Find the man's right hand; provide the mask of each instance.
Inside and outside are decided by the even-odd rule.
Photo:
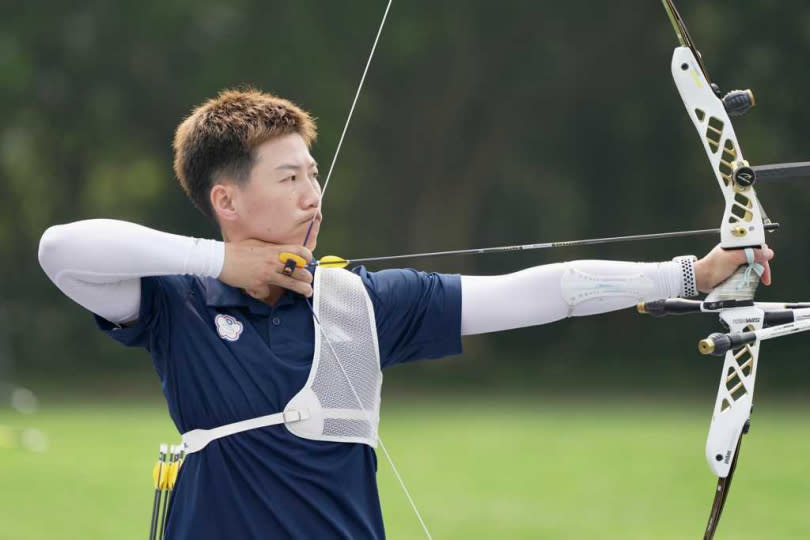
[[[274,244],[254,239],[241,240],[243,241],[225,243],[225,253],[223,269],[217,279],[233,287],[244,289],[250,296],[262,300],[270,296],[271,287],[279,287],[293,291],[306,297],[311,297],[313,293],[312,285],[313,275],[305,268],[298,268],[289,276],[283,274],[284,264],[280,259],[281,252],[293,253],[311,262],[313,254],[304,246]]]

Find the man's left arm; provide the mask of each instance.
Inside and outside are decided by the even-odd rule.
[[[495,276],[461,276],[462,296],[461,335],[471,335],[544,324],[568,317],[592,315],[632,307],[638,302],[673,297],[696,296],[698,291],[707,292],[731,275],[740,265],[748,262],[742,250],[724,250],[718,247],[700,260],[688,257],[679,257],[669,262],[651,263],[587,260],[538,266],[511,274]],[[754,251],[755,261],[763,265],[762,283],[769,286],[771,279],[768,262],[773,258],[773,251],[766,247]]]
[[[464,276],[419,272],[414,270],[394,269],[369,273],[363,266],[354,270],[363,280],[373,302],[381,357],[383,367],[425,358],[436,358],[462,353],[461,336],[544,324],[567,317],[602,313],[634,306],[638,301],[696,295],[698,290],[707,291],[733,273],[739,265],[746,262],[742,251],[726,251],[717,248],[698,262],[689,258],[661,263],[638,263],[611,261],[577,261],[539,266],[511,274],[492,276]],[[770,284],[770,272],[767,263],[774,255],[768,248],[755,251],[756,260],[764,265],[763,283]],[[695,280],[688,283],[690,275]]]
[[[363,266],[352,270],[362,278],[374,307],[381,363],[383,367],[421,359],[438,358],[462,353],[460,326],[461,312],[461,284],[459,275],[422,272],[410,269],[390,269],[369,273]]]

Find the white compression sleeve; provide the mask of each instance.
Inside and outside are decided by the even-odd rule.
[[[200,239],[166,233],[128,222],[104,219],[95,219],[50,227],[42,236],[39,247],[39,262],[49,278],[69,297],[92,312],[116,324],[131,322],[138,317],[140,302],[140,278],[147,276],[189,274],[216,277],[221,273],[224,262],[224,242]]]
[[[462,312],[461,329],[462,335],[479,334],[548,323],[571,316],[582,316],[628,308],[640,301],[683,296],[683,270],[678,262],[638,263],[611,261],[585,260],[539,266],[510,274],[495,276],[461,276],[462,292]],[[604,287],[608,292],[600,297],[598,285],[584,291],[585,300],[572,300],[572,286],[563,284],[572,282],[571,277],[585,276],[574,284],[573,291],[581,293],[583,289],[576,286],[595,276],[611,284]],[[629,282],[626,292],[616,293],[617,289],[612,283],[622,283]]]

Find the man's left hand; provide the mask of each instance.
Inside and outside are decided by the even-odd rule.
[[[739,266],[747,264],[748,263],[743,249],[725,250],[718,245],[700,260],[696,261],[694,265],[698,290],[703,293],[707,293],[732,275]],[[764,272],[761,277],[761,282],[768,287],[771,283],[771,270],[768,262],[774,257],[774,251],[765,245],[760,249],[754,249],[755,262],[764,265]]]

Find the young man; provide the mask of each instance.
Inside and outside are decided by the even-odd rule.
[[[711,289],[746,261],[743,253],[715,249],[699,262],[689,257],[661,263],[579,261],[541,266],[502,276],[467,276],[432,274],[400,269],[383,271],[319,269],[313,273],[302,267],[285,276],[281,253],[288,252],[312,261],[321,220],[317,165],[308,151],[317,131],[310,116],[290,102],[258,91],[226,91],[194,110],[178,127],[174,143],[176,176],[193,203],[220,226],[223,242],[178,236],[119,221],[89,220],[49,228],[41,239],[39,257],[45,272],[63,292],[95,314],[99,327],[123,345],[145,347],[152,356],[172,418],[192,453],[187,457],[172,499],[167,538],[383,538],[384,532],[375,478],[380,368],[422,358],[434,358],[461,353],[461,336],[547,323],[567,317],[593,314],[634,306],[638,301],[696,294]],[[769,285],[771,249],[754,253],[764,267],[763,282]],[[266,417],[247,426],[233,423]]]

